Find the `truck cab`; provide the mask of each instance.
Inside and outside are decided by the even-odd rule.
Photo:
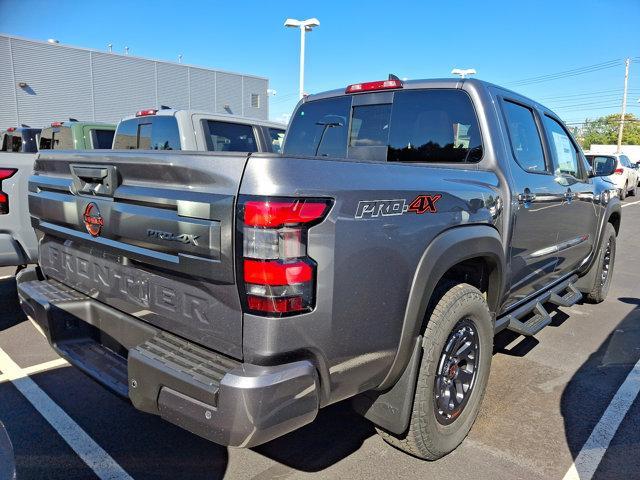
[[[18,127],[10,127],[3,131],[0,131],[0,151],[4,152],[23,153],[33,153],[38,151],[38,140],[41,130],[37,128],[32,128],[25,125]]]
[[[176,110],[168,108],[139,110],[135,115],[123,119],[118,125],[113,145],[114,149],[213,151],[220,152],[257,152],[280,153],[286,128],[283,124],[236,116],[215,114],[192,110]]]
[[[52,122],[50,126],[42,129],[40,136],[39,145],[39,150],[73,150],[96,149],[111,149],[112,144],[115,131],[115,125],[105,123],[83,122],[73,119],[66,121],[60,121]]]

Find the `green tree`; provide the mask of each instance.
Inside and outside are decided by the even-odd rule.
[[[591,144],[616,144],[621,115],[619,114],[612,114],[593,120],[587,119],[580,139],[584,149],[589,149]],[[625,120],[622,144],[627,145],[640,145],[640,120],[634,114],[625,114]]]

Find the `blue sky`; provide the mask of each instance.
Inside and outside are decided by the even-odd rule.
[[[111,42],[115,51],[122,52],[127,45],[132,55],[175,61],[180,53],[184,63],[265,76],[277,94],[271,98],[271,119],[282,120],[293,108],[297,100],[299,32],[283,27],[284,19],[317,17],[322,25],[307,35],[306,91],[310,93],[346,86],[351,83],[386,78],[388,73],[412,79],[450,76],[451,68],[475,68],[480,78],[509,87],[536,99],[552,108],[569,123],[619,111],[624,72],[623,58],[631,57],[629,111],[640,116],[640,0],[492,1],[411,2],[393,1],[246,1],[241,2],[193,1],[153,1],[0,0],[0,32],[36,39],[55,38],[66,44],[102,50]],[[592,66],[591,72],[531,83],[515,83],[524,79]]]

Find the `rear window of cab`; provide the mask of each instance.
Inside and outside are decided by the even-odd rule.
[[[181,150],[181,146],[179,130],[177,121],[175,117],[163,115],[164,116],[145,116],[124,120],[118,124],[113,143],[113,149],[169,150]]]
[[[353,96],[347,95],[307,102],[299,107],[292,118],[284,147],[284,155],[356,158],[400,162],[445,163],[473,163],[482,159],[482,143],[476,114],[469,96],[464,91],[455,89],[395,90],[392,101],[385,103],[352,105]]]

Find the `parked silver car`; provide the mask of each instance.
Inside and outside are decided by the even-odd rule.
[[[601,166],[612,162],[616,162],[615,168],[613,174],[605,178],[615,185],[621,199],[624,200],[627,195],[636,195],[640,177],[637,164],[632,163],[626,155],[621,153],[607,154],[591,154],[586,151],[586,158],[594,170],[598,170]]]

